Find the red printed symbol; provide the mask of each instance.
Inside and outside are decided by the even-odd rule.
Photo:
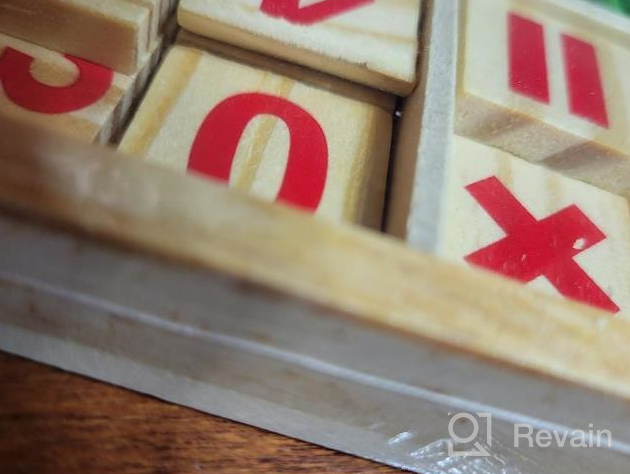
[[[56,87],[43,84],[33,78],[30,71],[34,58],[7,46],[0,58],[0,82],[7,97],[16,104],[31,111],[49,114],[56,114],[67,113],[87,107],[102,98],[110,87],[113,79],[113,70],[67,55],[63,55],[75,64],[80,72],[74,83],[68,86]]]
[[[513,91],[543,103],[549,104],[550,100],[547,59],[543,25],[514,13],[510,13],[508,18],[509,40],[509,85]],[[569,106],[571,113],[608,129],[609,122],[596,50],[592,44],[563,33],[561,37]]]
[[[326,181],[328,162],[328,147],[325,135],[319,123],[306,111],[292,102],[280,97],[258,93],[245,93],[228,98],[219,104],[207,115],[196,136],[189,156],[188,169],[224,181],[229,181],[233,160],[241,137],[248,123],[258,115],[272,115],[284,121],[290,133],[290,140],[287,164],[282,184],[277,197],[278,201],[292,204],[312,212],[316,210],[321,200]]]
[[[512,90],[526,96],[544,103],[550,102],[544,34],[542,25],[515,14],[509,14],[509,76],[510,86]]]
[[[307,6],[300,7],[300,0],[263,0],[261,6],[261,10],[271,16],[285,19],[292,23],[304,25],[311,25],[328,19],[332,17],[360,7],[376,1],[377,0],[323,0]]]
[[[491,177],[466,186],[467,190],[502,229],[507,235],[502,239],[465,257],[467,262],[494,271],[523,282],[529,282],[540,276],[544,276],[560,293],[567,297],[613,312],[618,312],[619,308],[573,259],[576,255],[600,242],[606,238],[602,231],[574,204],[540,220],[536,219],[510,192],[496,177]]]

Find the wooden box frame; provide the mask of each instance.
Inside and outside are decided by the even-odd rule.
[[[0,349],[178,403],[336,449],[419,472],[506,472],[523,473],[626,472],[630,445],[630,323],[582,305],[539,293],[493,275],[447,263],[412,249],[393,238],[352,226],[336,226],[279,206],[262,203],[195,177],[178,175],[95,147],[82,145],[2,119],[0,135]],[[429,1],[424,22],[422,81],[417,92],[407,99],[397,144],[398,173],[393,179],[412,208],[414,185],[428,177],[421,168],[440,161],[418,161],[418,156],[448,157],[454,90],[441,86],[442,93],[424,94],[446,80],[454,81],[454,64],[438,65],[456,44],[457,0]],[[511,443],[511,425],[518,421],[531,423],[536,429],[609,429],[613,435],[612,448],[515,449]],[[449,457],[447,427],[452,413],[492,413],[494,420],[488,458]],[[409,234],[409,245],[429,249],[432,236]],[[404,221],[395,213],[390,216],[390,229]]]

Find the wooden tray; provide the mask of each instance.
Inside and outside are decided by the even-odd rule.
[[[527,473],[626,472],[630,443],[630,347],[630,323],[582,305],[536,292],[491,274],[447,263],[413,249],[394,238],[352,226],[335,226],[280,206],[262,203],[218,185],[143,164],[98,147],[81,145],[4,118],[0,123],[0,349],[187,406],[417,472]],[[455,58],[457,0],[430,1],[425,17],[422,84],[406,101],[397,144],[398,176],[402,197],[412,209],[414,179],[428,179],[418,168],[418,155],[448,158],[456,62],[443,64],[444,58]],[[513,448],[513,423],[530,423],[537,429],[609,429],[613,436],[612,448],[554,449]],[[492,434],[482,446],[490,455],[484,458],[448,456],[448,421],[458,412],[493,414]],[[411,247],[430,248],[431,235],[409,235]],[[392,226],[406,226],[400,216],[391,218]]]

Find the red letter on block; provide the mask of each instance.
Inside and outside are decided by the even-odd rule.
[[[543,25],[514,13],[509,13],[508,18],[509,56],[509,86],[515,92],[546,104],[550,103],[547,59]],[[567,85],[567,94],[571,113],[586,119],[604,128],[609,128],[609,122],[599,65],[596,50],[592,44],[564,33],[561,38]]]
[[[113,79],[113,70],[67,55],[63,55],[75,64],[79,71],[78,77],[74,83],[68,86],[60,87],[49,86],[39,82],[32,77],[30,69],[35,58],[8,47],[0,57],[0,81],[7,97],[16,104],[31,111],[49,114],[58,114],[70,112],[84,108],[96,102],[103,97],[110,87]]]
[[[224,181],[229,181],[233,161],[241,137],[248,123],[258,115],[272,115],[284,121],[290,133],[290,141],[287,166],[282,184],[277,197],[278,201],[291,204],[313,213],[319,205],[325,187],[328,164],[328,148],[325,135],[319,123],[305,110],[284,98],[258,93],[245,93],[228,98],[216,106],[204,120],[195,138],[189,158],[188,169]]]
[[[299,0],[263,0],[261,6],[261,10],[271,16],[283,18],[292,23],[304,25],[311,25],[315,23],[320,22],[332,17],[374,2],[376,0],[323,0],[317,3],[302,7],[299,6]]]
[[[550,100],[547,66],[546,52],[543,27],[538,23],[511,12],[508,17],[509,27],[509,79],[511,90],[541,102],[549,104]]]
[[[573,114],[580,116],[605,128],[609,128],[609,123],[603,88],[596,51],[593,45],[581,40],[565,34],[562,38],[562,42],[565,60],[565,67],[568,84],[568,94],[570,109]]]
[[[606,238],[602,231],[574,204],[540,220],[536,219],[510,192],[496,177],[491,177],[466,186],[467,190],[472,196],[504,231],[507,235],[502,239],[465,257],[466,261],[472,264],[486,268],[523,282],[529,282],[540,276],[544,276],[559,292],[565,296],[611,312],[618,312],[619,308],[608,296],[573,259],[576,255],[598,243]]]

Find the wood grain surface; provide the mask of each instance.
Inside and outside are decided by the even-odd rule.
[[[471,0],[463,4],[460,22],[459,71],[455,128],[457,133],[496,147],[536,163],[543,162],[547,166],[574,178],[580,179],[617,194],[630,196],[629,178],[630,172],[630,139],[627,133],[630,90],[620,71],[630,59],[630,41],[628,35],[620,35],[614,24],[610,27],[598,15],[591,17],[577,5],[562,10],[547,2],[531,2],[523,9],[523,2],[511,1]],[[520,40],[529,45],[539,44],[520,65],[522,50],[517,44]],[[542,82],[536,83],[527,78],[535,66],[540,69],[532,74]],[[489,49],[486,45],[495,43],[499,46]]]
[[[435,248],[435,254],[452,261],[481,267],[518,280],[542,291],[572,299],[615,313],[627,313],[630,307],[630,211],[627,200],[622,197],[523,160],[501,150],[455,135],[443,182],[435,187],[434,201],[439,201],[439,214],[431,225],[441,233]],[[546,268],[557,269],[562,277],[558,279],[553,276],[555,269],[525,274],[533,268],[528,251],[519,244],[495,255],[497,247],[513,241],[504,239],[511,232],[496,212],[500,210],[508,212],[512,223],[519,223],[523,232],[531,232],[525,240],[538,238],[537,254],[551,248],[554,256]],[[489,204],[481,195],[490,190],[502,194]],[[542,220],[552,223],[550,227],[537,227]],[[563,225],[554,225],[557,214],[563,219]],[[417,206],[434,206],[434,202],[419,202]],[[564,248],[560,241],[569,234],[568,242]],[[513,265],[506,263],[511,254],[515,256]],[[572,264],[564,258],[569,254]],[[575,211],[575,218],[567,217]],[[565,254],[563,248],[571,253]]]
[[[323,308],[330,317],[398,332],[419,341],[429,341],[526,370],[630,399],[630,376],[626,362],[629,356],[630,321],[531,289],[487,272],[473,271],[409,249],[394,240],[352,226],[336,226],[285,207],[262,202],[200,178],[176,173],[87,144],[78,143],[10,121],[0,121],[0,137],[6,136],[0,154],[0,207],[28,219],[44,219],[91,238],[137,252],[173,262],[188,270],[197,269],[249,285],[282,297],[265,299],[274,303],[268,311],[299,311],[309,321],[319,318],[312,308]],[[0,315],[1,322],[41,332],[36,318],[29,317],[27,305],[7,299],[14,312]],[[51,335],[69,340],[74,328],[90,329],[85,321],[73,326],[66,316],[57,319],[64,330]],[[112,341],[103,337],[106,333],[96,330],[82,343],[112,351]],[[225,297],[240,303],[242,296],[235,284]],[[187,377],[191,367],[184,363],[176,373]],[[171,363],[159,355],[149,363]],[[251,310],[236,303],[232,306],[246,314]],[[124,353],[133,360],[150,355]],[[164,319],[173,322],[172,315],[165,314]],[[18,313],[25,316],[11,321]]]
[[[182,172],[196,172],[228,183],[233,187],[269,201],[277,200],[338,222],[345,221],[364,224],[373,228],[380,228],[391,138],[394,103],[391,96],[379,95],[379,106],[372,103],[373,92],[368,90],[366,99],[362,97],[363,88],[354,89],[349,96],[326,87],[313,86],[307,76],[303,83],[269,69],[254,67],[186,46],[176,45],[170,49],[140,107],[119,145],[122,151]],[[227,170],[218,171],[217,163],[226,163]],[[233,137],[219,144],[217,138],[226,136]],[[357,130],[349,134],[343,130]]]
[[[178,21],[184,29],[209,38],[282,59],[362,84],[404,96],[412,91],[416,81],[416,66],[418,51],[418,27],[424,3],[417,0],[392,0],[345,2],[345,8],[338,2],[320,2],[319,13],[308,7],[293,10],[299,2],[283,2],[251,0],[182,0],[178,9]]]
[[[151,42],[151,6],[144,1],[97,0],[3,0],[0,4],[0,30],[4,33],[42,46],[51,50],[70,54],[110,68],[126,74],[133,74],[140,64],[140,60],[148,53]]]
[[[300,471],[306,473],[389,473],[400,472],[391,468],[192,410],[167,403],[0,352],[0,472],[7,474],[38,473],[90,474],[108,473],[126,474],[151,473],[276,473]]]

